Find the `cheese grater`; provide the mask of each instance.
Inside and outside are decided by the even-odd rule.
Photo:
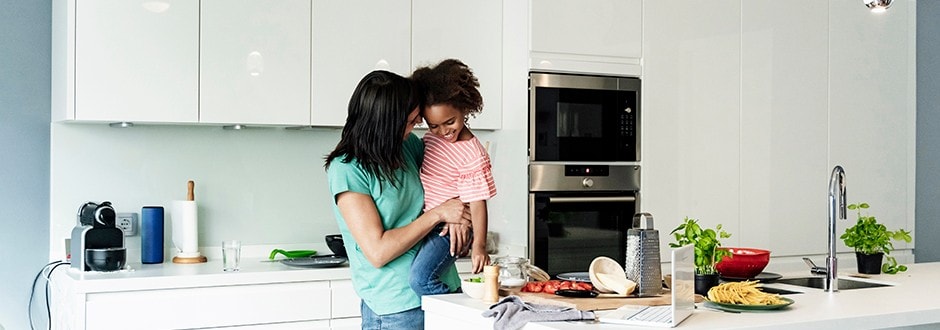
[[[654,296],[662,293],[662,276],[659,246],[659,231],[653,228],[653,216],[648,213],[637,213],[633,219],[633,227],[627,231],[627,239],[625,269],[626,277],[637,284],[637,296]]]

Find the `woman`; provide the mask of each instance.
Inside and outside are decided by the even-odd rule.
[[[463,226],[462,235],[453,235],[452,251],[463,251],[469,228],[469,215],[465,215],[465,206],[458,200],[450,200],[437,207],[422,213],[424,194],[418,172],[423,158],[423,142],[411,132],[414,125],[420,123],[419,108],[419,96],[408,79],[387,71],[372,71],[361,80],[350,100],[347,119],[338,145],[326,158],[325,166],[334,200],[334,211],[340,231],[346,244],[350,264],[353,286],[362,300],[362,329],[423,329],[424,315],[420,307],[420,297],[410,288],[408,280],[412,262],[419,248],[419,243],[438,223],[459,224]],[[443,278],[450,286],[459,287],[460,281],[453,266]]]

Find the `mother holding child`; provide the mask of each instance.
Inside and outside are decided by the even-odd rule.
[[[482,98],[478,90],[479,83],[468,66],[458,60],[448,59],[435,66],[418,68],[410,79],[385,71],[373,71],[362,78],[351,97],[347,118],[339,143],[325,159],[325,167],[334,201],[334,213],[347,250],[353,286],[361,297],[362,329],[424,329],[424,314],[421,308],[420,295],[458,292],[461,284],[453,262],[471,246],[473,272],[478,273],[490,262],[485,250],[487,223],[486,201],[496,194],[487,153],[466,125],[468,118],[482,110]],[[429,131],[422,140],[412,133],[414,126],[421,123],[422,117],[427,122]]]

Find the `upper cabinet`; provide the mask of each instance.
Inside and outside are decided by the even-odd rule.
[[[640,59],[642,55],[642,0],[593,0],[589,1],[569,0],[530,0],[531,19],[530,40],[530,67],[536,70],[586,72],[640,76]]]
[[[190,123],[198,121],[199,0],[127,1],[97,0],[55,0],[53,7],[53,101],[53,120],[116,121]]]
[[[411,2],[407,0],[383,1],[353,0],[313,0],[312,55],[312,105],[311,124],[315,126],[344,126],[349,100],[360,79],[372,70],[385,70],[409,77],[411,69]]]
[[[495,0],[477,1],[435,0],[414,0],[412,8],[412,64],[414,68],[436,64],[445,58],[458,58],[470,67],[480,82],[480,90],[484,103],[483,112],[468,121],[468,126],[475,129],[499,129],[502,125],[502,10],[503,6],[502,1]]]
[[[200,91],[199,121],[205,123],[276,125],[308,125],[310,121],[310,44],[311,0],[201,0],[199,71]]]

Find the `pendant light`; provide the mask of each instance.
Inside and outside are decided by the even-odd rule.
[[[863,4],[868,8],[874,13],[882,13],[886,11],[892,4],[893,0],[862,0]]]

